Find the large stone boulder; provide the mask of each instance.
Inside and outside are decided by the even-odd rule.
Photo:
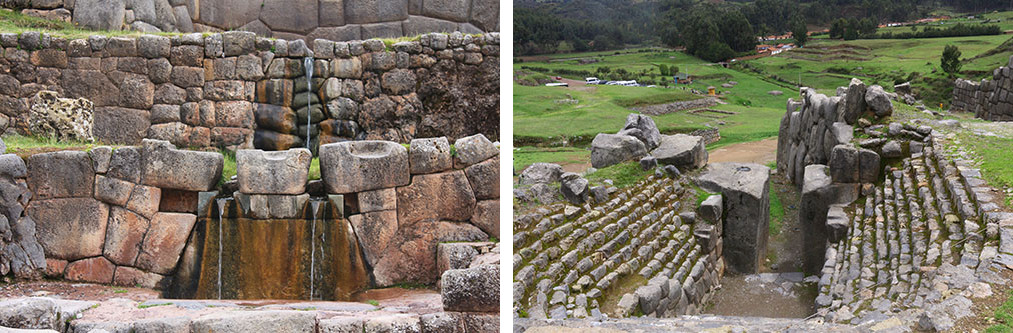
[[[856,78],[852,78],[848,87],[847,88],[845,98],[845,109],[841,116],[841,120],[850,125],[854,125],[860,116],[865,112],[867,105],[865,100],[866,86],[862,81]]]
[[[394,142],[382,141],[348,141],[337,143],[327,144],[320,147],[320,171],[328,192],[338,194],[344,194],[407,185],[410,181],[408,153],[406,148]]]
[[[191,191],[208,191],[214,189],[221,178],[224,162],[224,158],[220,153],[179,150],[173,145],[167,141],[144,139],[141,157],[141,176],[143,184],[162,188]]]
[[[397,188],[397,201],[398,223],[404,226],[425,220],[436,220],[467,221],[472,217],[476,203],[476,199],[465,172],[458,170],[438,174],[416,175],[412,177],[411,185]]]
[[[37,235],[45,251],[46,257],[71,260],[101,255],[106,233],[109,211],[108,206],[92,198],[60,198],[62,199],[33,200],[28,207],[28,214],[36,223]]]
[[[651,155],[656,158],[659,164],[666,165],[673,165],[681,169],[695,169],[703,167],[707,162],[708,158],[708,154],[705,147],[705,140],[701,137],[682,134],[674,135],[662,135],[658,147],[651,152]]]
[[[400,283],[418,283],[429,284],[435,282],[439,277],[436,262],[436,255],[438,244],[446,242],[474,242],[487,240],[488,236],[472,224],[443,221],[423,221],[410,225],[402,225],[380,260],[374,267],[373,272],[375,283],[379,288]]]
[[[859,182],[859,150],[852,146],[843,144],[833,147],[830,158],[829,167],[831,179],[835,182],[840,183],[855,183]]]
[[[487,160],[470,166],[464,169],[470,183],[471,188],[477,200],[494,199],[499,199],[499,157],[497,156]]]
[[[725,240],[723,244],[723,253],[729,269],[734,273],[753,274],[757,272],[766,255],[769,224],[769,187],[770,169],[763,165],[748,163],[726,163],[711,163],[697,180],[698,185],[707,191],[721,194],[724,217],[723,228]]]
[[[266,152],[258,149],[241,149],[236,152],[237,176],[240,192],[248,194],[300,194],[304,192],[312,157],[310,150],[302,148],[283,151]]]
[[[589,182],[578,174],[567,172],[562,175],[560,182],[560,191],[566,200],[575,205],[583,205],[589,199]]]
[[[129,210],[114,206],[111,209],[103,251],[104,255],[114,263],[120,265],[134,265],[136,258],[140,251],[141,243],[149,226],[149,220]]]
[[[85,141],[89,142],[94,140],[92,130],[94,122],[93,110],[94,104],[90,101],[83,98],[73,99],[61,98],[57,92],[43,90],[36,93],[29,101],[30,108],[29,110],[28,129],[31,134],[59,139],[61,141],[68,140]]]
[[[500,299],[499,276],[500,271],[498,265],[483,265],[475,268],[457,269],[452,269],[442,273],[441,284],[441,293],[444,310],[450,311],[473,312],[498,312]]]
[[[893,106],[889,95],[880,85],[874,85],[867,88],[865,95],[865,101],[869,107],[875,114],[876,116],[881,118],[892,115],[893,111]]]
[[[647,154],[647,149],[643,142],[634,137],[626,135],[599,133],[592,142],[591,147],[591,163],[594,168],[603,168],[628,161],[639,159]]]
[[[549,183],[558,182],[564,171],[560,165],[556,164],[539,162],[531,165],[520,174],[518,181],[520,185],[525,185],[541,183]]]
[[[622,130],[616,133],[620,135],[627,135],[632,136],[643,142],[647,150],[652,150],[656,148],[661,140],[661,135],[659,130],[650,116],[632,113],[627,116],[626,122]]]

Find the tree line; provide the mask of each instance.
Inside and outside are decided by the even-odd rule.
[[[627,45],[646,44],[685,47],[688,53],[709,61],[720,61],[753,51],[759,36],[792,32],[798,44],[805,44],[809,26],[830,26],[830,37],[849,40],[863,38],[917,38],[990,34],[996,29],[977,26],[948,27],[944,29],[928,28],[921,32],[878,34],[876,28],[880,23],[909,21],[925,17],[933,10],[944,7],[970,12],[983,12],[1011,7],[1010,1],[984,0],[761,0],[737,2],[733,1],[718,2],[699,0],[577,0],[546,4],[536,0],[518,0],[527,7],[515,8],[515,55],[522,55],[616,49]]]

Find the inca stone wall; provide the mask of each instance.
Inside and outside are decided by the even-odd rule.
[[[786,113],[781,121],[778,138],[777,165],[778,172],[784,175],[801,189],[806,166],[814,164],[828,164],[837,145],[849,143],[853,137],[853,127],[870,123],[870,119],[875,120],[891,115],[893,110],[890,95],[877,85],[867,87],[859,80],[853,78],[849,86],[838,88],[836,96],[828,97],[809,88],[801,89],[802,101],[788,100]],[[878,167],[868,173],[878,172]],[[851,180],[842,182],[858,182]]]
[[[272,152],[238,150],[238,179],[219,188],[224,159],[220,153],[178,150],[168,142],[146,139],[140,147],[97,147],[89,151],[63,151],[31,155],[26,163],[11,153],[0,159],[8,167],[0,181],[6,226],[17,237],[5,239],[3,273],[29,278],[48,276],[97,283],[166,288],[173,278],[181,285],[195,278],[193,265],[200,263],[192,230],[210,216],[214,197],[232,196],[246,219],[303,219],[310,215],[307,204],[310,196],[334,196],[341,209],[338,217],[354,230],[354,242],[361,244],[369,285],[383,287],[403,283],[432,284],[449,274],[452,281],[444,283],[448,307],[461,311],[494,312],[489,286],[498,287],[498,271],[485,267],[499,261],[475,258],[492,250],[489,243],[471,245],[470,256],[454,256],[454,262],[437,265],[438,244],[446,242],[486,242],[492,237],[499,237],[499,150],[481,134],[456,140],[456,155],[452,155],[446,138],[414,139],[408,148],[390,141],[351,141],[321,146],[321,180],[306,182],[311,156],[306,149]]]
[[[217,153],[178,150],[166,141],[145,140],[141,147],[97,147],[88,152],[78,151],[62,151],[32,155],[27,160],[27,188],[33,193],[27,206],[27,215],[36,222],[35,232],[45,254],[46,266],[37,268],[45,271],[47,276],[69,280],[154,288],[164,288],[174,270],[197,218],[198,195],[217,186],[223,168],[223,156]]]
[[[514,258],[514,309],[534,319],[592,318],[639,316],[670,316],[699,313],[723,273],[721,218],[721,199],[715,195],[695,212],[696,207],[682,206],[689,192],[685,179],[681,180],[656,175],[626,190],[608,189],[609,193],[579,207],[564,205],[552,205],[518,217],[514,222],[514,245],[518,250]]]
[[[232,30],[253,32],[261,36],[291,40],[304,39],[309,42],[315,39],[346,41],[375,38],[410,36],[433,32],[451,32],[478,33],[499,31],[499,0],[465,0],[443,1],[401,0],[124,0],[9,0],[0,4],[10,8],[26,8],[23,12],[29,15],[72,22],[86,28],[104,30],[130,29],[145,32],[219,32]]]
[[[964,79],[957,79],[954,84],[953,95],[951,106],[951,110],[973,112],[977,118],[993,121],[1013,121],[1013,56],[1011,56],[1008,65],[994,70],[992,79],[982,79],[979,83]]]
[[[201,147],[285,149],[305,145],[306,119],[310,115],[311,148],[316,149],[319,140],[325,143],[354,139],[380,139],[408,143],[412,138],[447,136],[453,139],[481,133],[497,139],[499,115],[498,76],[498,33],[476,36],[457,33],[423,35],[416,41],[407,41],[388,46],[379,40],[343,42],[315,40],[309,46],[301,40],[291,42],[261,38],[249,32],[228,32],[208,35],[190,34],[170,37],[147,35],[135,38],[92,36],[86,39],[69,40],[35,32],[0,34],[0,45],[4,46],[0,67],[0,123],[5,131],[11,129],[29,135],[29,99],[41,90],[52,90],[65,97],[89,99],[94,105],[94,138],[104,143],[139,144],[143,138],[166,140],[179,146]],[[312,93],[306,83],[304,58],[312,56],[314,67]]]

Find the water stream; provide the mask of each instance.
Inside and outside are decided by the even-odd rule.
[[[315,288],[316,262],[316,227],[320,205],[325,202],[320,200],[311,200],[312,213],[311,238],[311,254],[310,279],[310,292],[309,299],[313,300]],[[320,246],[322,247],[322,241]],[[323,250],[321,247],[321,253]]]
[[[312,76],[314,61],[314,57],[304,57],[305,76],[307,80],[307,87],[308,91],[307,96],[307,125],[306,148],[310,150],[311,125],[311,121],[312,111],[311,107],[312,93],[313,92],[312,85]]]
[[[222,239],[222,223],[220,223],[224,215],[225,208],[228,201],[233,200],[230,198],[220,198],[216,200],[219,209],[218,238],[218,251],[217,274],[217,293],[218,299],[222,299],[222,250],[223,246]]]

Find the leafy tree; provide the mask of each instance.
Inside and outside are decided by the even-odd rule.
[[[671,65],[669,68],[669,71],[670,75],[675,75],[679,73],[680,71],[679,67],[675,65]]]
[[[721,38],[731,49],[737,52],[744,52],[751,51],[755,48],[756,42],[755,34],[751,25],[747,18],[740,11],[734,10],[728,10],[723,13],[719,19],[721,23],[719,27]]]
[[[947,45],[944,49],[941,59],[941,66],[944,72],[951,74],[954,74],[958,72],[962,66],[960,59],[961,53],[956,45]]]
[[[659,67],[659,71],[662,76],[671,76],[669,68],[666,64],[661,64],[657,67]]]
[[[808,40],[808,29],[806,24],[804,20],[797,16],[793,24],[792,33],[796,46],[800,47],[804,47]]]
[[[845,30],[847,25],[847,21],[842,18],[834,21],[831,26],[829,30],[829,37],[833,39],[838,38],[843,38]]]
[[[707,44],[706,48],[697,54],[697,56],[707,61],[716,62],[727,60],[735,56],[735,52],[725,43],[716,40]]]

